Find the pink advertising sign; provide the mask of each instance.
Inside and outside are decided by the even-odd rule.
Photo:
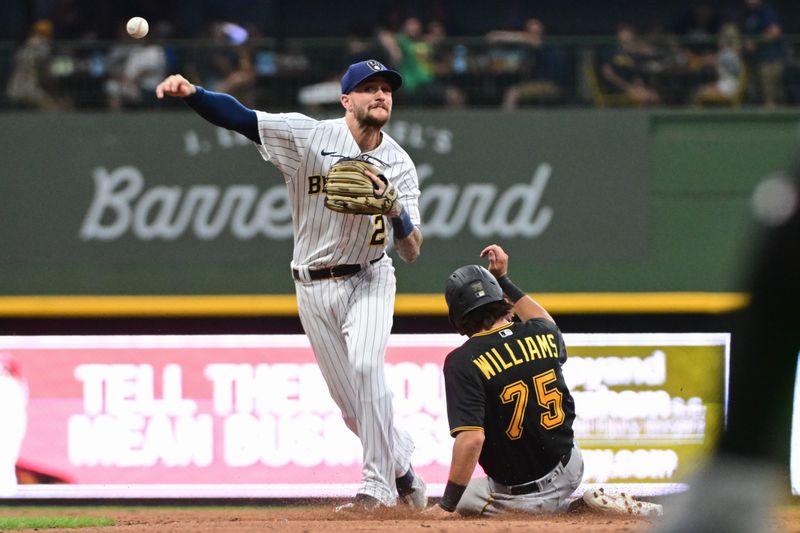
[[[306,337],[299,335],[209,335],[201,336],[48,336],[0,337],[0,497],[31,498],[242,498],[352,496],[360,483],[362,451],[358,439],[346,428],[321,376]],[[570,355],[563,372],[576,403],[575,434],[585,460],[584,483],[636,483],[638,495],[670,491],[701,462],[718,435],[724,415],[729,334],[566,334],[565,339]],[[465,339],[457,335],[391,335],[386,355],[386,374],[394,395],[396,423],[410,432],[416,445],[412,460],[416,471],[427,481],[430,496],[440,496],[448,475],[453,440],[449,434],[442,371],[443,359]]]
[[[27,427],[18,462],[24,469],[52,476],[71,485],[156,485],[144,493],[165,493],[157,486],[176,485],[270,485],[254,492],[261,495],[351,495],[360,480],[361,447],[357,438],[345,427],[339,411],[330,398],[305,336],[103,336],[99,337],[20,337],[4,339],[0,352],[16,361],[28,386]],[[388,377],[394,392],[398,424],[410,430],[416,440],[415,468],[435,485],[446,480],[452,440],[448,433],[441,368],[443,357],[460,341],[457,336],[393,336],[386,355]],[[240,494],[255,494],[250,486]]]

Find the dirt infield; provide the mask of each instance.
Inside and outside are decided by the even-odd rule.
[[[521,532],[525,531],[554,533],[597,532],[647,532],[653,523],[640,518],[599,514],[588,511],[579,511],[562,515],[513,517],[501,519],[426,519],[417,514],[395,510],[387,511],[380,515],[365,517],[349,514],[334,513],[330,506],[269,506],[261,507],[109,507],[48,507],[0,508],[0,516],[45,515],[110,517],[116,521],[116,526],[90,528],[91,533],[150,532],[244,532],[277,531],[293,533],[326,532],[349,532],[353,533],[374,532],[424,531],[429,533],[448,532],[470,533]],[[774,519],[775,530],[790,533],[800,533],[800,507],[780,508]],[[47,532],[75,532],[75,529],[51,529]]]

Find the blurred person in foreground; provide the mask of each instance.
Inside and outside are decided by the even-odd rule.
[[[748,286],[751,297],[749,304],[739,317],[733,332],[731,357],[727,424],[719,444],[708,464],[689,481],[690,489],[671,505],[665,504],[665,522],[655,530],[664,533],[759,533],[773,530],[774,511],[790,491],[784,481],[790,454],[793,390],[800,350],[800,225],[800,160],[789,175],[769,175],[756,186],[751,202],[752,212],[761,234],[750,268]]]
[[[15,53],[12,71],[6,90],[7,97],[14,104],[41,110],[55,110],[65,106],[51,94],[51,78],[49,70],[52,50],[53,24],[48,20],[39,20],[33,25],[26,41]]]
[[[450,434],[455,438],[448,481],[441,502],[426,511],[427,515],[445,517],[455,511],[464,516],[491,516],[511,512],[539,513],[565,510],[569,498],[581,482],[584,470],[583,457],[575,442],[572,426],[575,416],[575,405],[562,373],[567,354],[562,334],[547,311],[513,284],[508,276],[508,256],[500,246],[492,244],[480,253],[489,260],[488,269],[475,265],[460,267],[448,278],[445,293],[450,321],[458,332],[470,338],[448,355],[443,364]],[[480,464],[489,477],[472,479],[476,463]],[[512,322],[514,312],[522,322]]]

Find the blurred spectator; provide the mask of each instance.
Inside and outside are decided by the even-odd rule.
[[[50,62],[52,54],[52,47],[53,25],[49,20],[39,20],[34,24],[26,41],[15,53],[12,73],[8,83],[6,93],[8,98],[12,103],[37,109],[50,110],[61,108],[65,106],[51,94]]]
[[[504,109],[511,110],[522,104],[550,104],[560,102],[563,97],[563,90],[559,83],[564,74],[564,58],[559,49],[551,46],[545,42],[545,27],[539,19],[530,18],[525,21],[525,31],[507,31],[497,30],[489,32],[486,36],[486,40],[494,48],[502,48],[503,52],[511,59],[515,70],[519,75],[521,81],[508,88],[504,93],[502,105]]]
[[[744,67],[741,51],[742,44],[740,32],[734,24],[727,23],[720,30],[718,40],[718,52],[714,55],[707,56],[717,70],[717,82],[702,85],[697,91],[693,100],[695,104],[722,103],[733,103],[737,93],[741,90],[742,75]]]
[[[755,68],[761,97],[766,107],[773,107],[783,102],[784,91],[783,82],[786,54],[782,34],[782,27],[776,11],[761,0],[745,0],[745,10],[743,24],[743,30],[747,37],[745,41],[745,49],[750,55]]]
[[[340,81],[343,73],[349,65],[373,58],[385,64],[390,62],[385,56],[386,52],[375,35],[365,33],[360,27],[352,27],[346,41],[344,51],[335,58],[327,58],[317,68],[324,73],[324,80],[304,86],[298,91],[298,103],[308,111],[318,111],[325,108],[340,108],[341,85]]]
[[[434,69],[434,73],[438,76],[445,76],[450,73],[452,60],[452,51],[446,42],[448,36],[446,26],[439,20],[433,20],[428,23],[424,38],[431,48],[430,59]]]
[[[436,27],[432,42],[423,34],[421,21],[415,17],[409,17],[403,22],[402,31],[398,33],[392,33],[387,30],[381,30],[379,34],[380,41],[386,50],[393,64],[403,77],[403,92],[400,96],[403,102],[418,105],[432,104],[450,107],[463,107],[466,98],[458,88],[444,84],[438,77],[434,54],[436,45],[442,38],[439,32],[443,31],[443,26]]]
[[[210,25],[210,36],[211,40],[209,46],[201,46],[194,50],[195,54],[191,61],[188,69],[203,87],[210,90],[230,94],[245,104],[255,102],[255,71],[249,48],[247,44],[249,33],[241,26],[227,22],[216,21]]]
[[[149,40],[151,36],[147,36],[142,39],[134,41],[128,36],[124,24],[119,27],[119,35],[117,43],[110,48],[107,58],[108,79],[105,86],[106,93],[108,97],[108,107],[113,110],[117,110],[127,107],[138,107],[151,102],[156,85],[167,75],[167,55],[164,47]]]
[[[651,105],[660,103],[660,97],[658,93],[645,79],[645,64],[655,56],[654,51],[646,44],[639,40],[633,27],[627,24],[619,24],[617,31],[617,45],[602,64],[601,73],[607,90],[611,93],[624,94],[634,105]]]
[[[699,55],[714,54],[717,46],[715,40],[720,28],[720,18],[716,9],[706,2],[701,2],[693,5],[683,11],[678,17],[673,26],[673,32],[680,40],[681,46],[692,55]]]

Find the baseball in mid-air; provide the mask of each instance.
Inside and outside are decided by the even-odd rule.
[[[128,34],[137,39],[142,38],[147,35],[149,29],[149,25],[146,19],[136,16],[138,17],[132,17],[127,23],[126,27]]]

